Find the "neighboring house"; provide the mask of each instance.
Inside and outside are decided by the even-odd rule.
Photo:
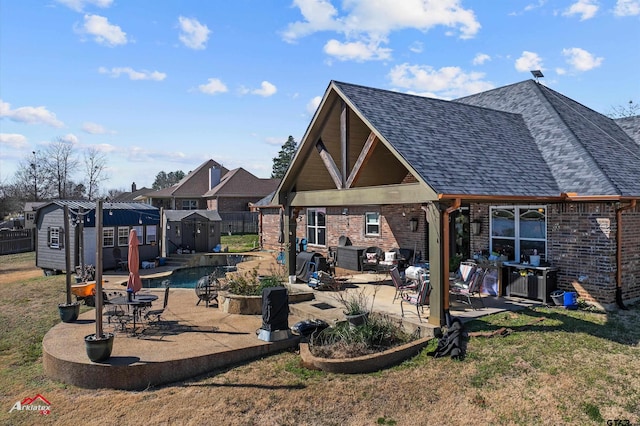
[[[221,230],[221,218],[217,211],[205,210],[166,210],[164,213],[164,226],[166,238],[166,243],[163,247],[163,256],[185,250],[189,252],[194,250],[197,252],[211,252],[220,244]]]
[[[295,238],[307,238],[309,250],[327,253],[330,247],[339,246],[340,237],[348,237],[355,247],[412,248],[431,264],[431,323],[442,325],[448,313],[448,283],[450,259],[456,256],[469,257],[476,253],[494,253],[514,262],[524,262],[537,252],[543,264],[557,269],[557,286],[562,289],[577,291],[582,298],[606,306],[640,298],[640,183],[640,146],[637,142],[637,118],[614,121],[531,79],[454,101],[446,101],[332,81],[273,199],[260,207],[264,248],[285,250],[290,275],[295,275]],[[279,219],[280,205],[285,211],[283,223]]]
[[[145,187],[138,189],[134,181],[131,186],[131,192],[124,192],[120,194],[109,200],[111,202],[132,202],[136,201],[136,198],[146,195],[147,193],[154,192],[154,190],[149,188]]]
[[[95,265],[98,240],[96,230],[95,202],[58,200],[45,203],[37,210],[35,219],[37,232],[36,245],[36,266],[45,270],[62,271],[66,270],[65,247],[65,232],[69,232],[71,263],[74,268],[84,263]],[[128,255],[129,229],[136,229],[139,242],[139,261],[153,261],[159,256],[160,248],[158,243],[161,239],[160,218],[158,209],[143,203],[103,203],[103,230],[99,240],[102,246],[103,260],[103,270],[114,269],[117,265],[114,255],[119,251],[122,260],[126,260]],[[70,223],[64,223],[64,206],[69,206]]]
[[[230,171],[213,160],[208,160],[187,175],[178,183],[170,187],[144,194],[136,198],[136,201],[144,202],[168,210],[215,210],[221,213],[228,212],[249,211],[249,203],[256,202],[274,190],[279,183],[279,179],[262,179],[241,168],[235,169]]]
[[[35,215],[38,208],[44,204],[44,202],[26,202],[24,209],[24,229],[31,229],[35,228]]]

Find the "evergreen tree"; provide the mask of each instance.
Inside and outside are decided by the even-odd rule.
[[[271,178],[283,178],[295,154],[297,148],[297,144],[295,140],[292,136],[289,136],[287,140],[283,145],[276,158],[273,158],[273,166],[272,171]]]
[[[159,172],[156,176],[155,180],[152,185],[152,189],[157,190],[172,186],[180,181],[185,175],[184,171],[179,170],[174,172],[169,172],[168,174],[164,171]]]

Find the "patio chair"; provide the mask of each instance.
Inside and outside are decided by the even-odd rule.
[[[151,325],[158,325],[161,321],[161,317],[166,309],[168,303],[170,286],[167,285],[164,293],[163,307],[159,309],[151,309],[146,311],[144,315],[145,320]]]
[[[119,247],[115,247],[112,252],[115,264],[114,271],[127,271],[128,269],[128,261],[122,259],[121,251]]]
[[[429,297],[431,288],[430,281],[425,279],[424,275],[420,274],[418,278],[419,284],[418,282],[419,287],[418,292],[414,294],[405,294],[402,296],[400,304],[401,308],[401,314],[403,318],[404,315],[403,303],[407,303],[411,305],[416,306],[416,311],[419,321],[422,322],[421,313],[424,313],[424,306],[429,304]]]
[[[450,287],[454,286],[468,288],[470,285],[475,272],[477,268],[477,263],[470,261],[464,261],[460,263],[460,265],[456,277],[450,280]]]
[[[384,259],[384,252],[378,247],[373,246],[365,249],[362,255],[361,260],[361,271],[367,271],[378,272],[379,262]]]
[[[472,302],[472,297],[475,297],[479,299],[484,309],[485,306],[480,293],[480,292],[484,278],[487,272],[487,269],[479,267],[475,267],[468,286],[455,284],[450,286],[449,293],[456,296],[456,300],[469,305],[472,309],[476,309]]]
[[[411,291],[415,292],[418,287],[418,282],[414,281],[409,282],[403,281],[403,280],[397,267],[390,270],[390,275],[395,288],[395,293],[393,298],[392,303],[397,299],[401,298],[407,291]]]

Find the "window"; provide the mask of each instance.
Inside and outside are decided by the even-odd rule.
[[[49,230],[49,247],[57,249],[61,248],[60,229],[59,227],[51,227]]]
[[[324,246],[326,245],[326,209],[309,209],[307,212],[307,243],[310,244]]]
[[[182,200],[182,210],[197,210],[198,208],[198,201],[196,200]]]
[[[544,261],[546,257],[546,208],[542,206],[512,206],[507,207],[491,207],[491,251],[498,254],[507,256],[508,260],[517,261],[529,261],[529,256],[537,252]]]
[[[380,235],[380,214],[377,212],[366,212],[365,215],[365,235]]]
[[[103,243],[103,247],[113,247],[114,245],[114,236],[115,231],[113,227],[108,227],[110,228],[103,228],[103,235],[102,239]]]
[[[136,232],[137,237],[139,246],[144,244],[144,226],[140,225],[138,226],[132,226],[132,230],[133,228]]]
[[[29,212],[27,212],[26,215],[26,220],[29,221],[34,221],[35,217],[35,213]]]
[[[127,227],[118,227],[118,245],[121,246],[126,246],[128,245],[129,233],[129,228]]]
[[[146,243],[149,244],[155,244],[156,242],[156,225],[147,225],[146,228]]]

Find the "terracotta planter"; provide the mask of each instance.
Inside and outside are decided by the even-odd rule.
[[[79,302],[73,302],[69,304],[63,303],[58,305],[60,317],[62,321],[66,323],[75,322],[79,316],[80,304]]]
[[[110,358],[113,346],[114,334],[112,333],[104,333],[101,338],[97,339],[95,334],[92,334],[85,336],[85,344],[87,355],[92,362],[101,362]]]

